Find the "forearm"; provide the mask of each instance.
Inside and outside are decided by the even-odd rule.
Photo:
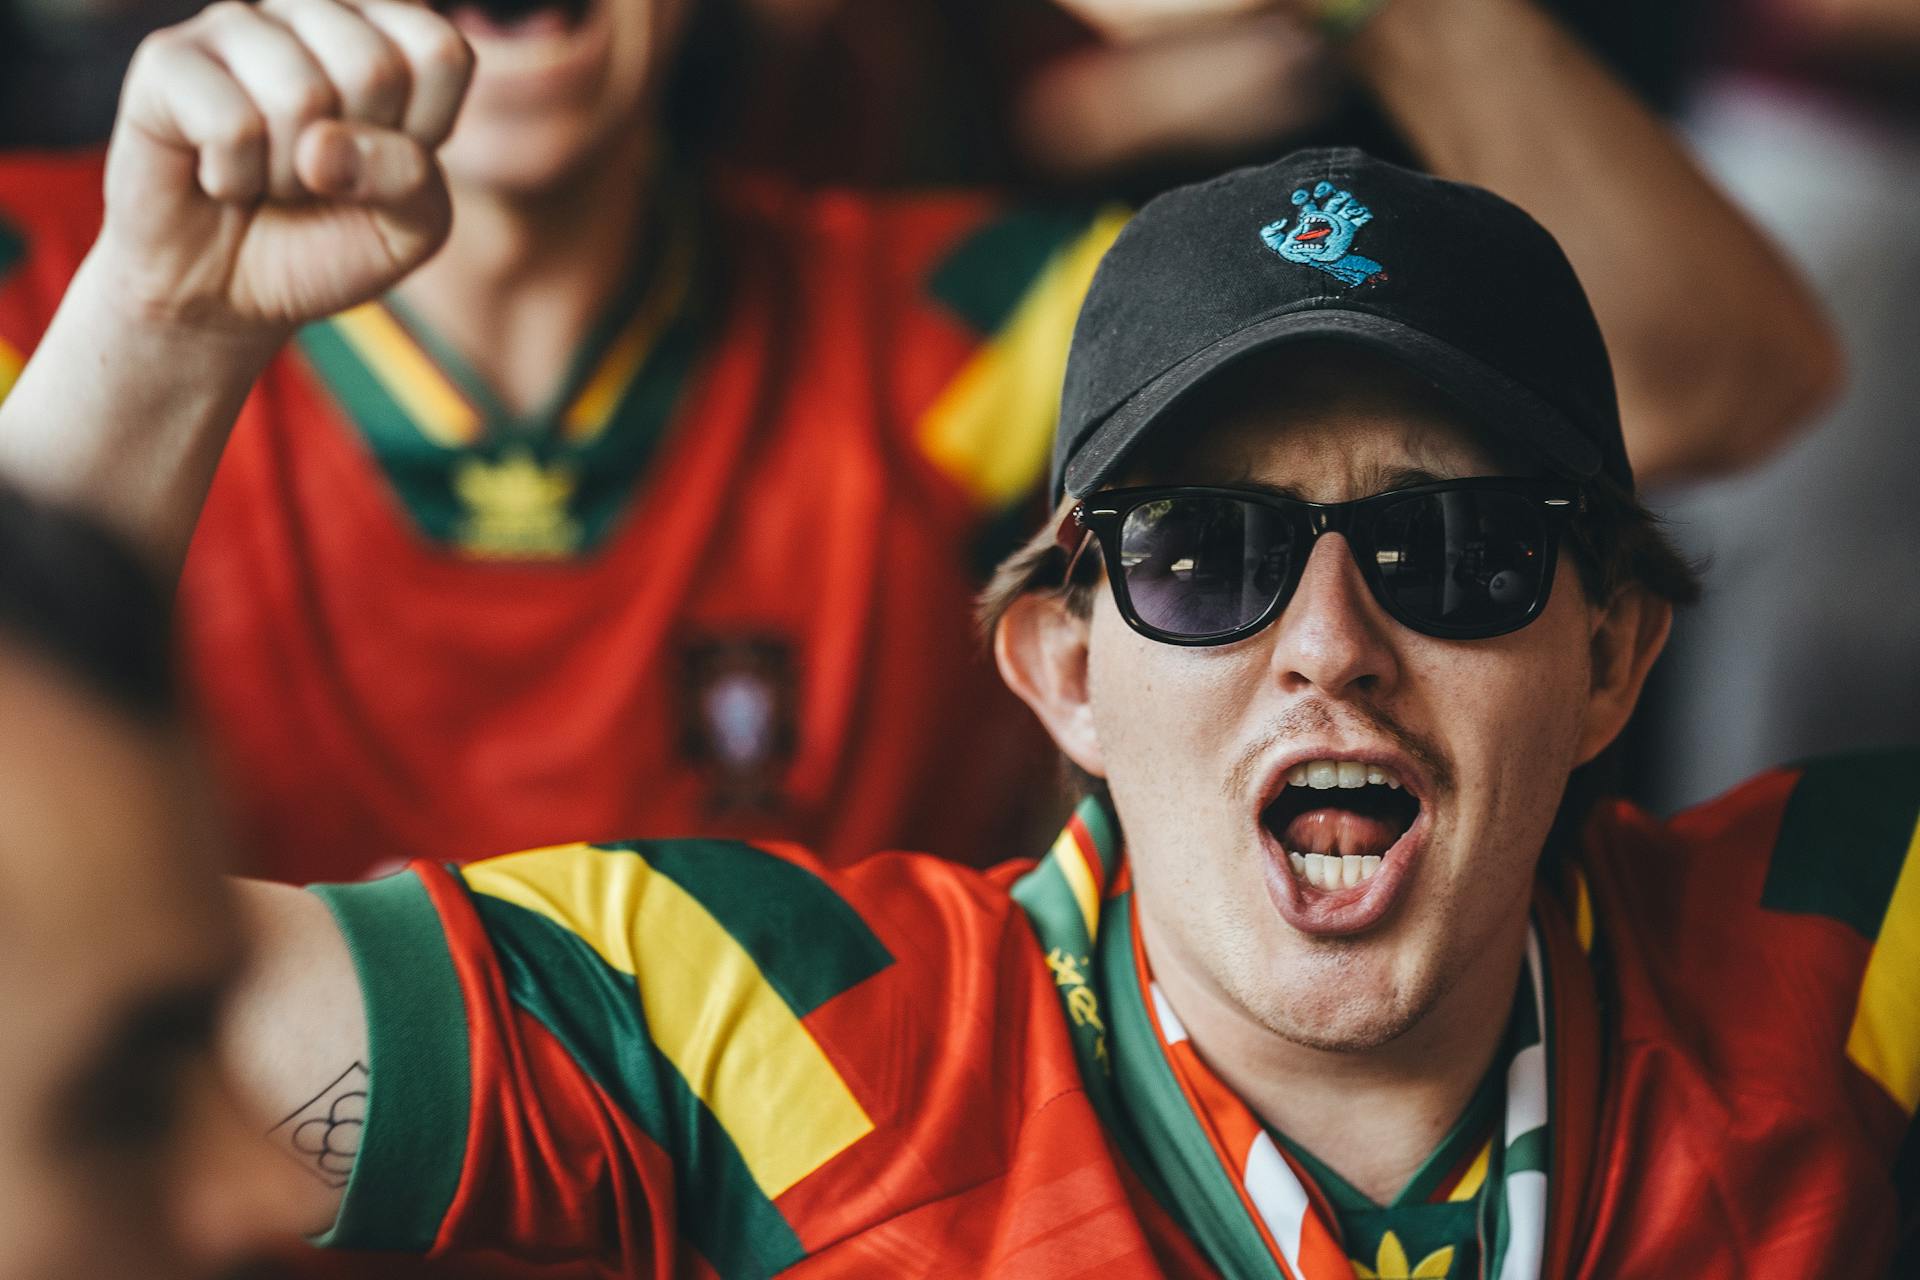
[[[129,314],[118,301],[112,273],[97,252],[82,265],[38,348],[0,409],[0,468],[49,495],[93,510],[145,547],[170,575],[178,572],[228,433],[254,381],[283,338],[275,331],[222,330],[178,318]]]
[[[304,890],[258,882],[241,882],[236,886],[253,958],[247,976],[235,992],[223,1032],[223,1052],[233,1076],[258,1119],[259,1130],[311,1175],[302,1182],[310,1199],[299,1207],[313,1235],[325,1230],[335,1219],[363,1128],[370,1077],[367,1023],[359,983],[344,940],[325,904]]]
[[[1880,50],[1887,55],[1903,53],[1910,58],[1920,53],[1920,8],[1910,0],[1775,0],[1776,7],[1789,17],[1802,23],[1816,36],[1852,44],[1861,44],[1871,41],[1885,42],[1893,47]]]
[[[1557,236],[1583,280],[1612,351],[1629,451],[1643,479],[1715,471],[1753,460],[1782,439],[1831,393],[1839,378],[1840,354],[1818,305],[1777,252],[1697,169],[1672,133],[1567,34],[1525,0],[1391,0],[1346,50],[1351,63],[1428,167],[1447,177],[1489,187],[1524,207]]]

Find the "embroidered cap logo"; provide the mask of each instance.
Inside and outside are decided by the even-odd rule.
[[[1370,210],[1356,201],[1351,193],[1323,180],[1310,191],[1299,189],[1291,197],[1299,215],[1295,218],[1282,218],[1260,229],[1263,242],[1282,258],[1330,273],[1349,288],[1388,279],[1382,264],[1352,250],[1357,231],[1373,218]]]

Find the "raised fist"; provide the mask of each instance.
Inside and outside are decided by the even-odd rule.
[[[196,17],[150,36],[138,50],[127,78],[108,155],[105,223],[96,251],[123,304],[148,318],[239,330],[287,330],[383,293],[440,247],[450,223],[449,196],[434,151],[451,131],[472,70],[471,52],[452,26],[429,9],[403,0],[220,0]]]

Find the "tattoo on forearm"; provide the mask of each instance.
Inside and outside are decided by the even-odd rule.
[[[345,1188],[360,1146],[367,1112],[369,1074],[365,1065],[357,1061],[317,1095],[272,1129],[269,1136],[281,1137],[301,1164],[334,1189]]]

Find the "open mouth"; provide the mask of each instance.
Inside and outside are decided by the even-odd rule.
[[[1419,816],[1421,803],[1390,769],[1366,762],[1317,760],[1293,766],[1283,789],[1261,812],[1261,823],[1285,853],[1296,879],[1325,893],[1355,887],[1372,877]]]
[[[1296,242],[1311,243],[1326,239],[1333,232],[1331,223],[1323,219],[1308,218],[1303,220],[1294,237]]]
[[[584,23],[594,0],[432,0],[432,7],[464,28],[476,27],[490,34],[510,35],[525,31],[561,29],[571,31]]]

